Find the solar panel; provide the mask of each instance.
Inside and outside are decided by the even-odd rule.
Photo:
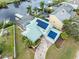
[[[53,31],[50,31],[48,34],[49,37],[53,39],[55,39],[57,35],[57,33]]]
[[[37,25],[44,29],[46,29],[48,25],[48,24],[38,19],[35,21],[39,23]]]

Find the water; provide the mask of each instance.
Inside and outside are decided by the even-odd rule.
[[[23,15],[24,17],[27,13],[26,7],[29,5],[32,5],[33,9],[35,7],[39,7],[39,2],[42,0],[32,0],[32,2],[26,2],[28,1],[23,2],[18,6],[20,7],[15,7],[17,6],[13,4],[9,4],[7,9],[0,9],[0,21],[4,20],[2,19],[6,19],[10,18],[12,20],[16,19],[15,18],[14,14],[15,15],[17,13]],[[47,1],[49,0],[44,0],[45,3],[49,2]]]

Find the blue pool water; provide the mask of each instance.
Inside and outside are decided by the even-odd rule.
[[[48,27],[48,24],[40,20],[37,20],[38,25],[37,23],[37,25],[42,28],[45,29]]]
[[[50,31],[48,35],[50,38],[55,39],[57,35],[57,33],[53,31]]]

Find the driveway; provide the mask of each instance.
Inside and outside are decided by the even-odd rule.
[[[76,58],[77,59],[79,59],[79,51],[77,51]]]
[[[46,53],[48,49],[52,44],[53,43],[51,43],[44,38],[40,39],[42,40],[41,43],[37,48],[35,52],[35,54],[34,59],[45,59]]]

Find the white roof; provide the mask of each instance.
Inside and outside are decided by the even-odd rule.
[[[20,18],[24,17],[23,16],[19,14],[15,14],[16,17]]]

